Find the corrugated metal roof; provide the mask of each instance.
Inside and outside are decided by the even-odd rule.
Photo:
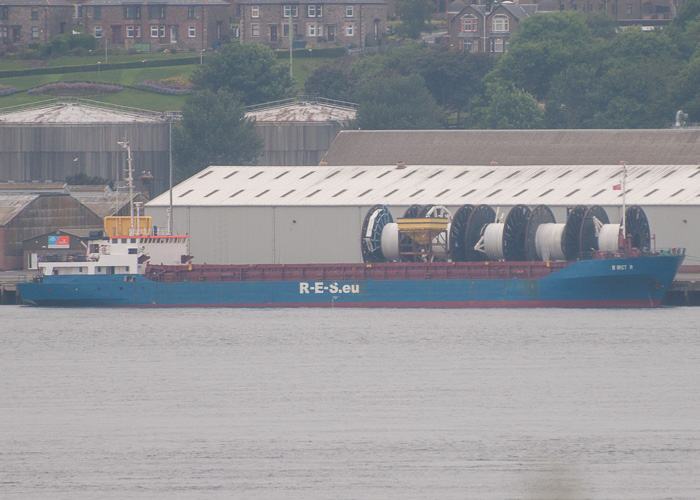
[[[0,226],[5,226],[25,208],[41,195],[37,194],[8,194],[0,194]]]
[[[618,165],[498,166],[424,166],[408,165],[402,169],[392,166],[298,167],[212,166],[176,186],[173,192],[173,204],[177,206],[349,206],[381,204],[393,205],[438,204],[454,206],[485,203],[496,206],[521,204],[532,205],[545,204],[555,206],[584,204],[621,205],[621,192],[612,189],[622,178],[622,167]],[[700,205],[700,166],[694,165],[628,165],[627,200],[629,204],[652,205]],[[168,206],[170,197],[168,191],[148,203],[149,207]]]
[[[697,164],[700,160],[700,130],[669,129],[665,130],[510,130],[454,131],[450,130],[422,131],[341,131],[323,159],[328,165],[384,165],[395,164],[400,161],[418,165],[487,165],[494,161],[502,165],[596,165],[617,164],[622,160],[631,165],[664,165],[673,164],[684,165]]]

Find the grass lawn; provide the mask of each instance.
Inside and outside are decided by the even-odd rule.
[[[35,75],[0,79],[0,86],[9,86],[24,91],[49,83],[60,81],[67,82],[96,82],[113,84],[123,86],[135,86],[146,80],[158,81],[166,78],[191,76],[197,65],[184,65],[186,66],[151,67],[93,72],[71,72],[43,75]],[[101,94],[100,99],[105,102],[136,108],[160,111],[181,109],[186,96],[175,96],[156,93],[149,91],[128,88],[118,93],[112,94]],[[336,59],[334,58],[293,58],[294,94],[303,94],[304,83],[313,70]],[[53,96],[21,92],[0,97],[0,109],[13,106],[49,99]],[[65,57],[50,61],[49,65],[58,67],[91,64],[104,60],[104,55],[84,57]],[[109,56],[109,62],[127,62],[135,59],[140,60],[186,57],[190,57],[194,54],[165,55],[158,53],[137,55]],[[3,69],[19,69],[30,67],[36,61],[10,61],[2,60],[0,64]],[[288,69],[289,61],[281,58],[279,63]],[[85,98],[95,99],[94,95]]]

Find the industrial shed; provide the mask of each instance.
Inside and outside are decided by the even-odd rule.
[[[503,213],[515,205],[549,205],[559,222],[564,222],[568,207],[579,205],[602,205],[612,221],[621,219],[622,192],[612,188],[622,180],[623,170],[619,164],[599,165],[451,166],[446,165],[370,166],[262,167],[212,166],[175,187],[173,193],[174,231],[191,235],[191,249],[197,263],[304,263],[361,262],[360,237],[362,223],[369,208],[376,204],[388,205],[396,220],[410,205],[442,204],[454,212],[463,204],[487,204]],[[641,204],[647,213],[657,247],[687,247],[689,256],[700,256],[700,165],[628,165],[627,205]],[[166,225],[169,196],[165,193],[147,204],[146,211],[158,226]]]
[[[341,131],[322,160],[329,165],[387,165],[402,162],[415,165],[488,165],[495,162],[501,165],[613,165],[625,160],[630,165],[690,165],[700,163],[700,129],[669,129],[665,130],[464,130],[402,131]]]
[[[23,253],[22,242],[37,236],[61,229],[82,228],[102,228],[102,219],[68,194],[42,193],[27,194],[9,193],[1,193],[0,198],[0,270],[26,269],[29,263],[23,261]]]

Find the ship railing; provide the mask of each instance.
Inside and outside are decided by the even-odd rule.
[[[674,247],[672,248],[639,249],[638,248],[622,249],[615,251],[598,250],[598,251],[583,252],[578,255],[578,260],[604,259],[621,258],[632,258],[642,256],[657,256],[661,255],[676,256],[680,256],[685,255],[686,248]]]

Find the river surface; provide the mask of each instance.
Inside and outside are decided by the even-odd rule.
[[[163,498],[324,499],[700,499],[700,308],[665,308],[654,310],[455,310],[43,309],[5,305],[0,310],[0,498],[37,499]]]

